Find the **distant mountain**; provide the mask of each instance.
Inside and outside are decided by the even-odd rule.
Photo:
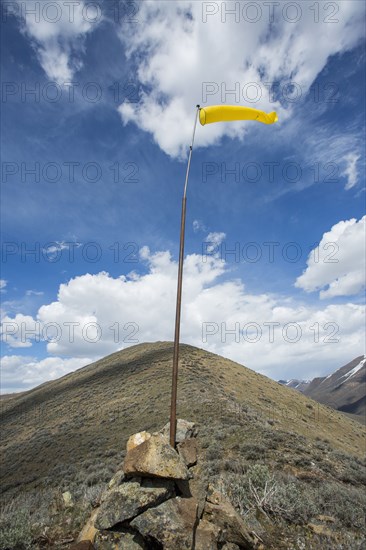
[[[326,377],[314,378],[311,382],[305,389],[303,393],[315,400],[332,407],[340,411],[357,415],[365,416],[366,412],[366,360],[365,356],[359,356],[347,364]]]
[[[304,393],[305,389],[308,387],[311,382],[311,380],[305,380],[292,379],[288,380],[279,380],[278,382],[282,385],[295,389],[303,393]]]

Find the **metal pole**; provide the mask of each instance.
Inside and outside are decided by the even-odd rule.
[[[192,140],[190,147],[182,203],[181,217],[180,238],[179,263],[178,270],[177,292],[176,307],[175,329],[174,344],[173,360],[172,383],[171,402],[170,421],[170,445],[174,448],[175,446],[176,428],[176,412],[177,390],[178,371],[179,349],[180,324],[181,308],[182,280],[183,272],[184,250],[185,225],[186,211],[186,194],[189,174],[197,121],[200,107],[201,106],[197,105]]]

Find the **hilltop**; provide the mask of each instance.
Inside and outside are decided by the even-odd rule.
[[[1,401],[2,465],[1,471],[3,502],[24,502],[24,494],[33,495],[46,491],[71,491],[76,495],[95,493],[97,487],[106,483],[120,465],[125,453],[126,441],[131,434],[144,430],[154,432],[168,421],[169,415],[173,344],[169,341],[136,345],[116,353],[56,380]],[[318,403],[295,390],[284,386],[239,364],[198,348],[183,344],[180,349],[180,367],[178,385],[178,417],[194,421],[198,426],[206,456],[206,470],[212,478],[219,478],[224,485],[257,464],[281,475],[288,476],[302,487],[319,484],[339,495],[344,507],[349,502],[358,502],[359,494],[354,494],[365,482],[364,470],[365,428],[340,412]],[[359,529],[360,518],[352,519],[340,523],[351,548],[352,536],[346,532]],[[70,521],[67,530],[77,529],[85,518],[76,524]],[[356,513],[362,513],[361,500]],[[316,499],[322,493],[318,487]]]

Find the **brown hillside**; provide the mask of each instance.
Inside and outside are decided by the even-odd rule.
[[[178,397],[178,417],[196,421],[202,453],[201,473],[225,492],[264,542],[264,549],[360,549],[366,507],[364,450],[365,428],[341,413],[307,398],[296,390],[285,387],[236,363],[192,346],[181,345]],[[121,465],[125,452],[127,437],[140,430],[157,431],[169,420],[173,344],[167,341],[135,346],[109,356],[77,371],[1,402],[2,461],[1,465],[2,513],[0,520],[0,548],[44,548],[45,542],[53,548],[65,548],[65,540],[75,540],[110,478]],[[258,492],[264,491],[267,483],[274,489],[271,499],[262,504],[274,520],[262,527],[251,511],[255,505],[248,480],[255,482]],[[62,503],[61,491],[71,491],[76,503],[74,508],[65,508]],[[333,515],[331,527],[324,524]]]
[[[87,460],[122,450],[129,435],[142,429],[155,430],[169,419],[172,352],[172,343],[159,342],[151,344],[140,344],[118,352],[55,381],[49,382],[2,403],[1,429],[3,446],[2,483],[4,489],[36,482],[62,471],[72,474]],[[181,345],[178,415],[204,424],[237,422],[248,417],[248,411],[264,420],[268,432],[286,431],[314,442],[318,439],[326,439],[333,447],[361,458],[364,451],[365,428],[341,414],[236,363],[211,353],[188,345]],[[239,440],[253,443],[260,438],[260,434],[253,432],[249,423],[246,429],[241,431]]]

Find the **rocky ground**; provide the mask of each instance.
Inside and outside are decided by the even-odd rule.
[[[227,550],[264,548],[254,531],[249,531],[244,521],[226,497],[214,487],[200,469],[198,462],[198,448],[194,424],[180,419],[177,425],[177,451],[168,444],[168,425],[159,433],[151,434],[145,431],[130,437],[127,446],[127,453],[122,470],[113,477],[106,492],[102,496],[99,504],[79,536],[79,542],[71,548],[77,550],[88,546],[97,550],[106,550],[110,548],[125,550],[177,550],[215,550],[220,548]]]

